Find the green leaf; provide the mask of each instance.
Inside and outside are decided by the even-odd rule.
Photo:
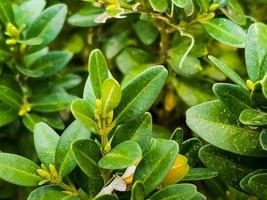
[[[172,3],[178,7],[182,8],[186,8],[185,7],[188,2],[188,0],[172,0]]]
[[[25,24],[27,28],[28,28],[35,19],[40,15],[46,4],[46,1],[44,0],[28,0],[17,7],[15,11],[15,15],[16,23],[19,25]],[[28,11],[31,10],[31,12]]]
[[[122,142],[129,140],[131,140],[137,142],[141,148],[143,152],[149,148],[150,144],[151,135],[152,129],[152,118],[150,113],[146,113],[141,116],[136,119],[137,120],[132,121],[129,123],[123,124],[118,127],[115,132],[112,139],[112,146],[114,147]]]
[[[123,123],[127,121],[130,121],[141,115],[143,113],[151,106],[158,96],[165,83],[167,76],[167,70],[162,66],[157,66],[148,69],[139,75],[129,83],[126,87],[122,89],[122,98],[120,103],[118,107],[114,111],[114,117],[117,124]]]
[[[180,145],[181,145],[183,141],[184,135],[183,129],[179,127],[180,128],[176,128],[173,133],[170,139],[175,141]]]
[[[36,72],[39,72],[41,77],[43,78],[48,77],[54,74],[60,70],[67,65],[67,63],[71,60],[72,56],[72,53],[63,51],[53,51],[55,52],[50,52],[39,57],[30,67],[30,69]]]
[[[190,138],[182,143],[180,148],[180,152],[179,153],[183,155],[187,158],[188,162],[187,162],[190,167],[194,167],[196,164],[198,160],[198,152],[202,145],[201,141],[199,139],[195,138]]]
[[[41,162],[47,166],[51,165],[49,164],[55,165],[55,157],[56,147],[60,137],[59,136],[55,131],[46,124],[42,122],[41,122],[37,124],[36,125],[34,129],[34,143],[36,151]]]
[[[97,196],[99,197],[94,198],[94,200],[118,200],[117,196],[109,194],[104,194],[106,195]]]
[[[18,41],[19,43],[31,46],[38,45],[42,43],[43,42],[42,38],[35,37],[27,40],[20,40]]]
[[[259,137],[260,143],[263,149],[267,151],[267,129],[263,129],[260,134],[260,139]]]
[[[100,50],[98,49],[96,49],[92,51],[89,58],[88,69],[91,82],[94,93],[96,97],[96,98],[100,99],[101,97],[101,89],[104,82],[108,77],[109,70],[104,56]]]
[[[240,4],[237,0],[229,0],[226,6],[222,7],[221,9],[224,14],[230,19],[234,22],[241,25],[245,25],[246,23],[246,16],[243,10],[241,5]]]
[[[218,176],[218,172],[210,169],[208,168],[191,168],[187,175],[181,180],[186,181],[193,181],[209,179],[213,178],[217,176]]]
[[[149,0],[149,2],[154,11],[160,12],[162,13],[166,11],[168,7],[168,1],[166,0]]]
[[[14,23],[14,15],[12,10],[12,6],[10,0],[1,0],[0,3],[0,19],[4,24],[8,24],[10,21],[10,23]]]
[[[254,171],[259,168],[264,167],[264,163],[263,160],[265,159],[254,158],[252,157],[242,156],[221,150],[211,145],[206,145],[200,149],[199,156],[201,160],[206,166],[212,170],[218,171],[220,177],[229,184],[234,187],[238,189],[240,189],[239,183],[244,176],[253,171]]]
[[[135,30],[137,34],[137,35],[143,44],[144,43],[146,45],[150,45],[154,43],[157,38],[159,34],[158,30],[151,22],[142,20],[138,20],[136,24],[134,26]]]
[[[231,115],[221,103],[217,100],[215,100],[195,106],[189,109],[186,113],[186,119],[187,125],[203,139],[219,148],[235,153],[242,155],[252,156],[259,157],[263,157],[267,156],[267,152],[263,151],[260,145],[257,132],[253,130],[248,129],[237,126],[237,122],[236,118]],[[216,134],[216,137],[213,135]]]
[[[67,9],[66,5],[62,4],[57,4],[48,8],[41,13],[34,21],[29,28],[29,29],[26,35],[26,39],[29,39],[34,37],[38,37],[43,39],[43,40],[42,44],[32,47],[28,50],[31,52],[34,52],[43,48],[50,44],[58,35],[62,28],[67,14]]]
[[[191,184],[184,183],[182,184],[178,184],[169,186],[153,194],[150,198],[152,200],[190,200],[197,194],[197,190],[195,185]]]
[[[6,105],[2,103],[0,103],[0,114],[1,112],[0,119],[0,127],[1,127],[12,122],[13,121],[18,117],[18,115],[17,111],[13,109],[13,108]]]
[[[38,200],[42,199],[42,196],[47,193],[51,191],[57,191],[60,189],[54,186],[48,185],[47,186],[43,186],[36,189],[31,192],[27,199],[28,200]]]
[[[0,100],[7,105],[15,109],[19,109],[22,103],[22,95],[20,89],[19,90],[20,86],[14,81],[16,80],[5,78],[1,78],[0,83]]]
[[[52,93],[45,96],[41,96],[34,98],[31,104],[32,106],[32,110],[34,110],[40,112],[48,113],[50,112],[54,112],[66,109],[75,98],[75,97],[64,92],[65,93],[62,92],[58,93]]]
[[[267,199],[267,173],[262,173],[264,174],[258,174],[251,177],[248,182],[249,186],[253,192],[253,193],[257,195],[260,199],[265,200]]]
[[[201,9],[205,11],[207,13],[209,8],[210,0],[197,0],[198,3]]]
[[[101,156],[101,154],[100,150],[98,146],[93,140],[88,139],[86,140],[79,140],[73,143],[72,145],[72,149],[77,162],[82,171],[89,177],[93,179],[102,179],[100,169],[97,164]]]
[[[246,34],[244,30],[239,26],[233,22],[227,19],[223,18],[215,18],[203,23],[204,27],[211,37],[227,45],[234,47],[240,48],[244,48],[245,46],[245,40]]]
[[[66,193],[62,191],[51,191],[47,193],[46,193],[42,196],[42,200],[79,200],[81,199],[77,196],[74,196]]]
[[[102,109],[103,109],[102,111],[105,117],[110,111],[117,107],[120,102],[121,98],[121,89],[119,83],[115,80],[111,78],[107,79],[106,79],[103,84],[101,89],[101,93]]]
[[[115,147],[101,159],[98,163],[99,166],[104,169],[124,169],[126,168],[134,165],[140,161],[142,157],[142,151],[140,147],[136,142],[132,141],[126,141],[121,143]]]
[[[91,80],[90,82],[90,77],[88,77],[85,83],[84,89],[83,92],[83,99],[87,101],[92,109],[96,109],[95,108],[96,97],[93,90]]]
[[[78,99],[74,101],[73,101],[71,105],[71,109],[72,113],[77,121],[79,121],[83,126],[89,130],[94,133],[98,133],[99,131],[98,127],[95,121],[94,120],[94,112],[91,107],[89,103],[86,100]]]
[[[134,175],[134,181],[138,180],[142,181],[144,185],[146,190],[145,194],[148,194],[161,184],[170,169],[175,161],[178,153],[179,148],[177,143],[175,141],[169,140],[170,141],[162,140],[165,142],[156,143],[154,148],[144,157],[138,165],[136,171]]]
[[[33,162],[21,156],[13,154],[5,153],[0,153],[0,178],[11,183],[22,186],[27,186],[31,187],[33,186],[37,186],[40,180],[41,182],[42,178],[37,175],[37,170],[39,167]]]
[[[248,30],[246,39],[245,56],[246,65],[248,74],[250,79],[254,82],[263,78],[267,71],[267,27],[265,24],[261,23],[255,23],[250,26]]]
[[[239,118],[240,113],[244,110],[250,108],[251,103],[250,99],[250,95],[249,93],[238,86],[233,84],[223,83],[215,83],[213,87],[213,91],[215,95],[220,101],[228,110],[231,114],[237,118]]]
[[[82,78],[78,75],[69,73],[63,75],[57,79],[52,81],[51,84],[54,85],[58,86],[59,87],[63,87],[65,89],[71,89],[77,86],[82,82]]]
[[[241,113],[239,118],[240,122],[246,125],[257,126],[263,126],[267,125],[267,113],[263,112],[259,110],[253,109],[246,109]]]
[[[249,185],[249,181],[252,176],[253,178],[253,176],[258,174],[267,173],[267,170],[265,169],[260,169],[255,171],[254,171],[245,176],[240,182],[240,186],[242,189],[243,190],[248,193],[251,194],[253,194],[253,192],[250,187]]]
[[[145,200],[145,188],[144,184],[141,181],[137,181],[133,184],[131,192],[131,196],[130,200]]]
[[[242,79],[235,71],[230,68],[224,63],[218,59],[212,56],[208,56],[208,57],[212,62],[214,64],[229,78],[238,85],[245,90],[248,90],[246,84]]]
[[[78,121],[74,121],[74,122],[70,124],[66,130],[64,131],[59,140],[56,148],[55,159],[56,166],[61,177],[63,177],[67,175],[74,169],[76,165],[76,161],[73,153],[71,148],[71,144],[76,141],[82,139],[88,139],[90,135],[90,132],[81,125]]]
[[[263,91],[264,89],[261,83],[261,81],[259,81],[254,84],[254,87],[251,92],[250,98],[254,106],[255,106],[264,111],[267,111],[267,104],[266,97],[264,95]]]

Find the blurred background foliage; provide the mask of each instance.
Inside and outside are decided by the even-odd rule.
[[[135,76],[151,66],[162,64],[169,70],[169,76],[163,92],[151,109],[154,122],[153,133],[155,137],[169,138],[175,127],[179,126],[183,128],[186,134],[186,138],[190,138],[191,134],[185,123],[185,111],[190,107],[215,98],[212,92],[212,85],[216,82],[227,82],[227,77],[221,72],[206,57],[211,54],[223,61],[246,80],[246,76],[244,60],[244,49],[223,43],[210,36],[199,21],[214,18],[227,18],[238,24],[245,30],[255,21],[266,23],[267,19],[267,5],[266,0],[218,0],[208,1],[208,6],[201,7],[201,0],[195,0],[191,1],[194,6],[186,10],[182,8],[174,7],[173,12],[169,7],[165,15],[153,11],[147,1],[123,0],[128,5],[133,5],[137,2],[143,3],[147,10],[128,14],[123,18],[116,18],[118,13],[104,23],[96,23],[96,18],[106,12],[105,6],[97,7],[89,1],[73,0],[47,0],[46,7],[59,3],[65,3],[68,8],[67,18],[62,30],[55,40],[49,46],[49,50],[64,50],[72,53],[73,57],[67,65],[47,81],[34,80],[29,82],[29,88],[46,88],[48,84],[56,85],[58,78],[68,78],[63,83],[69,84],[65,88],[69,94],[81,97],[87,73],[87,65],[89,53],[96,48],[101,49],[107,58],[110,69],[117,79],[122,81],[122,86],[126,84]],[[32,135],[25,124],[17,118],[10,122],[0,127],[0,150],[20,154],[32,159],[37,159],[33,149]],[[199,188],[211,199],[248,199],[247,195],[227,186],[218,178],[198,183]],[[18,189],[14,186],[0,181],[0,199],[26,199],[26,195],[31,189]],[[51,115],[60,119],[60,123],[68,125],[73,119],[67,106],[56,114],[58,110]],[[0,77],[3,81],[6,76],[15,75],[5,68],[8,62],[1,56],[0,61]],[[184,31],[180,31],[168,24],[169,22],[181,26]],[[25,2],[28,0],[13,0],[14,6]],[[4,36],[4,27],[0,25],[0,37]],[[188,50],[190,50],[184,61],[181,60]],[[191,35],[194,39],[194,46],[189,49],[192,44]],[[220,6],[213,7],[213,3]],[[166,19],[172,20],[167,23]],[[47,113],[41,116],[46,117]]]

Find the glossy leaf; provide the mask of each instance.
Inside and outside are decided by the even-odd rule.
[[[100,158],[101,154],[100,150],[97,144],[92,140],[86,139],[88,140],[79,140],[73,143],[72,145],[72,149],[77,162],[82,171],[89,177],[93,179],[102,179],[101,177],[101,173],[100,169],[97,164]]]
[[[149,2],[154,11],[161,12],[165,12],[167,10],[168,6],[168,1],[166,0],[149,0]]]
[[[104,82],[108,77],[108,67],[104,56],[100,50],[97,49],[92,51],[89,58],[88,69],[91,82],[94,93],[97,98],[100,99],[101,95],[101,89]]]
[[[175,141],[180,145],[181,145],[183,141],[184,133],[182,128],[179,128],[175,129],[171,137],[171,139]]]
[[[242,8],[242,7],[238,1],[239,0],[229,0],[226,6],[222,7],[221,9],[224,14],[234,22],[241,25],[245,25],[246,21],[246,16]]]
[[[231,114],[237,118],[239,118],[240,113],[244,110],[250,108],[251,104],[250,97],[249,93],[238,86],[233,84],[223,83],[216,83],[213,87],[213,91],[215,95]]]
[[[101,168],[108,169],[124,169],[126,168],[134,165],[140,161],[142,157],[142,151],[140,147],[136,142],[132,141],[126,141],[121,143],[115,147],[100,160],[98,164]]]
[[[202,143],[199,139],[195,138],[190,138],[182,143],[180,147],[180,154],[184,155],[187,159],[188,160],[188,164],[190,167],[194,167],[196,164],[198,160],[198,152],[202,145]]]
[[[218,172],[215,171],[208,168],[191,168],[188,173],[183,179],[183,181],[191,181],[204,180],[213,178],[217,176],[218,176]]]
[[[260,139],[259,137],[260,143],[263,149],[267,151],[267,130],[265,129],[263,129],[260,134]]]
[[[263,126],[267,125],[267,113],[263,112],[259,110],[253,109],[246,109],[241,113],[239,118],[240,122],[246,125],[257,126]]]
[[[11,2],[8,0],[1,0],[0,3],[0,19],[4,24],[8,24],[9,22],[14,23],[14,14],[13,14]]]
[[[218,59],[212,56],[209,56],[209,58],[216,66],[217,67],[228,77],[234,82],[238,85],[245,90],[248,90],[246,85],[244,81],[242,79],[235,71],[230,68],[224,63]]]
[[[215,100],[195,106],[189,109],[186,114],[187,121],[187,125],[202,138],[211,144],[215,145],[215,146],[228,151],[242,155],[252,156],[259,157],[263,157],[267,156],[266,152],[262,150],[258,139],[258,135],[256,131],[244,128],[237,126],[236,118],[231,115],[221,103],[217,100]],[[216,137],[213,137],[215,133]]]
[[[165,141],[161,143],[155,144],[156,146],[147,154],[146,155],[138,165],[136,171],[134,175],[134,181],[138,180],[142,181],[144,185],[146,190],[146,194],[148,194],[161,184],[168,172],[172,166],[177,156],[179,147],[175,141],[166,141],[165,139]]]
[[[37,170],[39,167],[33,162],[21,156],[13,154],[5,153],[0,153],[0,178],[11,183],[22,186],[28,186],[32,187],[33,186],[37,186],[39,182],[42,178],[37,175]]]
[[[56,166],[61,177],[63,177],[67,175],[74,169],[76,165],[76,161],[73,153],[71,148],[71,144],[76,141],[82,139],[88,139],[90,135],[90,132],[81,125],[78,121],[73,121],[75,122],[71,123],[69,127],[64,131],[59,140],[56,148],[55,159]]]
[[[122,90],[122,98],[120,103],[118,107],[114,111],[114,117],[117,124],[123,123],[127,121],[130,121],[141,115],[143,113],[151,106],[156,99],[164,85],[165,81],[167,77],[167,71],[164,67],[160,66],[156,66],[148,69],[139,75],[134,79],[126,86]]]
[[[137,142],[141,148],[143,152],[147,149],[149,148],[151,135],[152,129],[152,118],[150,113],[145,113],[132,122],[120,125],[116,130],[112,139],[112,146],[115,146],[127,140],[131,140]]]
[[[56,147],[59,140],[59,135],[51,128],[46,124],[42,122],[41,122],[37,124],[34,129],[34,143],[36,151],[41,162],[47,166],[51,165],[49,164],[55,165],[55,157]]]
[[[203,147],[202,147],[199,153],[199,156],[202,162],[208,167],[212,170],[218,171],[219,176],[229,184],[234,187],[238,189],[240,189],[239,183],[244,176],[253,171],[264,166],[265,164],[262,159],[249,157],[245,156],[242,156],[221,150],[211,145],[207,145]]]
[[[46,113],[59,111],[67,108],[70,104],[75,98],[75,97],[66,93],[60,92],[62,93],[52,93],[45,96],[42,96],[34,98],[31,104],[32,105],[32,109],[39,112],[44,112]]]
[[[64,191],[51,191],[46,193],[42,196],[42,200],[78,200],[81,199],[77,196],[75,196],[62,192]]]
[[[131,199],[129,200],[144,200],[145,198],[145,187],[141,181],[136,181],[132,187],[131,194]]]
[[[267,52],[267,27],[265,24],[261,23],[253,23],[249,28],[247,34],[246,40],[245,57],[246,65],[248,74],[250,79],[254,82],[258,80],[261,80],[266,73],[267,71],[267,58],[266,60]]]
[[[215,18],[203,23],[204,27],[209,34],[215,39],[223,43],[233,47],[244,48],[245,46],[245,40],[246,34],[244,30],[236,24],[233,22],[227,19],[223,18]]]
[[[258,174],[251,177],[248,182],[249,186],[253,192],[255,194],[260,198],[264,200],[266,200],[267,194],[267,173],[262,173],[264,174]]]
[[[117,107],[120,102],[121,98],[121,91],[119,83],[115,80],[110,78],[105,80],[102,86],[101,91],[102,110],[103,114],[105,115],[107,114],[115,108]]]
[[[61,30],[63,26],[67,12],[67,8],[66,5],[62,4],[57,4],[48,8],[41,13],[34,21],[29,28],[29,29],[26,35],[26,39],[31,39],[29,38],[37,37],[42,38],[43,41],[42,44],[30,48],[30,52],[34,52],[41,49],[45,47],[53,41],[57,36]]]
[[[28,200],[40,200],[40,197],[42,200],[42,196],[47,193],[51,191],[57,191],[60,189],[54,186],[48,185],[46,186],[39,187],[31,192],[27,199]]]
[[[99,132],[98,127],[95,121],[94,120],[94,116],[93,112],[94,112],[90,106],[90,105],[86,100],[78,99],[74,101],[73,101],[71,105],[71,109],[72,113],[76,119],[78,121],[86,128],[90,131],[94,133],[98,133]]]
[[[188,2],[188,0],[172,0],[172,3],[176,5],[177,7],[184,8]]]
[[[197,194],[197,190],[195,185],[189,184],[183,183],[185,184],[181,184],[173,185],[169,186],[153,194],[150,198],[152,200],[173,200],[177,199],[186,200],[190,200]]]

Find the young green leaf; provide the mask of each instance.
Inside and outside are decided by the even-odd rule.
[[[187,162],[190,167],[194,167],[196,164],[198,160],[198,152],[202,145],[202,143],[199,139],[195,138],[190,138],[182,143],[180,148],[180,152],[179,153],[183,155],[187,158],[188,162]]]
[[[179,149],[178,144],[174,141],[170,140],[170,141],[163,140],[165,141],[160,142],[156,142],[155,146],[154,147],[141,161],[138,165],[136,171],[134,175],[134,181],[138,180],[142,181],[146,189],[145,194],[148,194],[161,184],[176,159]]]
[[[42,196],[42,200],[79,200],[81,199],[77,196],[74,196],[69,194],[62,191],[50,191],[46,193]]]
[[[238,86],[233,84],[223,83],[217,83],[213,85],[213,91],[215,95],[231,114],[237,118],[239,118],[240,113],[244,110],[250,108],[251,104],[250,97],[250,93],[244,90]]]
[[[42,200],[42,196],[47,193],[51,191],[59,191],[59,188],[55,187],[56,186],[47,185],[45,186],[39,187],[31,192],[27,199],[28,200],[40,200],[40,197]]]
[[[267,151],[267,129],[263,129],[260,134],[260,138],[258,139],[260,139],[260,143],[263,149]]]
[[[11,3],[9,0],[1,0],[0,3],[0,19],[4,24],[13,23],[14,23],[14,16]]]
[[[262,173],[264,174],[258,174],[251,177],[248,182],[249,187],[250,187],[254,194],[255,194],[261,199],[265,200],[267,196],[267,173]]]
[[[213,178],[217,176],[218,176],[218,172],[210,169],[208,168],[191,168],[187,175],[181,180],[186,181],[191,181],[204,180]]]
[[[91,82],[94,93],[96,97],[96,98],[100,99],[101,97],[101,89],[104,82],[108,77],[109,70],[104,56],[100,50],[98,49],[96,49],[92,51],[89,58],[88,69]]]
[[[227,5],[221,8],[222,12],[229,18],[234,22],[240,25],[245,25],[246,21],[246,16],[243,10],[241,5],[240,4],[237,0],[228,0],[228,1]]]
[[[180,146],[182,144],[184,135],[183,129],[179,127],[180,128],[175,129],[170,139],[176,141]]]
[[[98,127],[95,121],[94,120],[94,112],[91,107],[89,103],[86,100],[78,99],[74,101],[73,101],[71,105],[71,109],[72,113],[77,121],[79,121],[83,126],[89,130],[94,133],[98,133],[99,132]]]
[[[123,124],[119,126],[118,127],[115,132],[112,139],[112,146],[114,147],[122,142],[129,140],[132,140],[138,143],[141,148],[143,152],[149,148],[152,130],[152,118],[150,113],[146,113],[141,116],[136,119],[137,120],[132,121],[129,123]]]
[[[145,188],[144,184],[140,181],[136,181],[132,187],[131,194],[131,199],[129,200],[145,200]]]
[[[101,171],[97,164],[101,156],[101,154],[100,150],[98,146],[93,140],[88,139],[86,140],[79,140],[73,143],[72,145],[72,149],[77,162],[82,171],[89,177],[93,179],[102,179],[101,175]]]
[[[150,198],[152,200],[159,200],[176,199],[191,200],[197,193],[197,191],[196,186],[195,186],[192,184],[182,183],[184,184],[178,184],[169,186],[153,194]]]
[[[87,101],[90,106],[90,107],[94,109],[95,108],[96,98],[96,97],[93,90],[91,80],[90,82],[90,77],[88,77],[85,83],[84,89],[83,92],[83,99]]]
[[[178,7],[183,8],[185,7],[188,2],[188,0],[172,0],[172,3]]]
[[[199,4],[200,8],[206,12],[208,12],[209,6],[211,0],[197,0],[198,4]]]
[[[34,21],[29,28],[26,35],[26,39],[29,39],[34,37],[38,37],[43,39],[43,40],[42,44],[34,46],[30,48],[29,52],[34,52],[43,48],[50,44],[57,36],[61,30],[63,26],[67,13],[67,9],[66,5],[62,4],[57,4],[48,8],[41,13]]]
[[[203,25],[206,30],[210,35],[210,36],[219,41],[230,46],[240,48],[244,48],[245,46],[246,33],[245,32],[242,28],[233,22],[227,19],[223,18],[215,18],[203,23]]]
[[[247,109],[242,112],[241,113],[239,118],[240,122],[246,125],[255,126],[263,126],[267,125],[267,113],[263,112],[259,110],[253,109]]]
[[[218,171],[220,177],[221,177],[229,184],[234,187],[238,189],[240,189],[239,183],[244,176],[253,171],[264,166],[264,164],[263,159],[256,158],[244,156],[242,156],[221,150],[211,145],[206,145],[200,149],[199,156],[202,162],[208,167],[212,170],[217,171]]]
[[[149,2],[154,11],[161,12],[162,12],[162,13],[166,11],[168,7],[168,1],[166,0],[149,0]]]
[[[33,186],[37,186],[38,184],[42,179],[41,177],[37,175],[37,170],[39,167],[33,162],[21,156],[13,154],[5,153],[0,153],[0,178],[11,183],[22,186],[27,186],[31,187]]]
[[[36,125],[34,129],[34,143],[36,151],[41,162],[47,166],[51,165],[49,164],[55,165],[55,157],[56,147],[59,140],[59,135],[51,128],[46,124],[42,122],[41,122],[37,124]]]
[[[72,53],[64,51],[53,51],[41,56],[35,60],[35,61],[30,67],[30,69],[36,72],[40,72],[40,76],[43,78],[48,77],[54,74],[66,66],[66,64],[70,61],[72,57]]]
[[[267,57],[266,59],[267,53],[267,27],[265,24],[257,22],[251,25],[248,30],[246,39],[245,58],[247,70],[250,79],[254,82],[261,80],[266,73],[267,71]]]
[[[98,163],[99,166],[104,169],[124,169],[128,167],[132,166],[136,164],[141,160],[142,156],[142,151],[140,147],[136,142],[132,141],[126,141],[121,143],[115,147],[101,159]]]
[[[267,173],[267,170],[265,169],[260,169],[255,171],[254,171],[245,176],[240,182],[240,186],[242,189],[243,190],[248,193],[251,194],[253,194],[253,192],[250,187],[249,184],[249,182],[250,178],[254,176],[255,175],[260,174]]]
[[[119,105],[114,112],[115,121],[119,124],[132,120],[139,116],[143,113],[151,106],[158,96],[160,92],[163,87],[168,74],[166,69],[162,66],[157,66],[148,69],[139,75],[129,83],[126,87],[122,89],[122,97],[121,101]]]
[[[215,65],[229,78],[238,85],[245,90],[248,90],[246,85],[244,81],[242,79],[235,71],[230,68],[224,63],[218,59],[212,56],[208,56],[208,57],[212,62]]]
[[[231,115],[221,103],[217,100],[215,100],[195,106],[189,109],[186,113],[186,119],[187,125],[203,139],[219,148],[238,154],[243,155],[259,157],[263,157],[267,156],[267,152],[263,151],[260,145],[258,137],[257,131],[244,128],[237,126],[237,122],[236,118]],[[214,133],[216,133],[216,137],[214,137]]]
[[[101,89],[101,93],[102,109],[103,109],[102,111],[105,117],[110,111],[117,107],[120,102],[121,98],[121,91],[119,83],[115,80],[111,78],[107,79],[106,79],[103,84]]]
[[[70,104],[76,97],[73,96],[65,92],[60,92],[58,93],[52,93],[45,96],[38,96],[34,98],[33,99],[31,105],[33,110],[46,113],[59,111],[67,108]]]
[[[63,177],[67,175],[74,169],[76,165],[76,161],[71,148],[71,144],[76,141],[82,139],[89,139],[90,133],[87,129],[83,128],[83,126],[77,121],[75,121],[64,131],[59,140],[56,148],[55,159],[56,166],[58,170],[60,176]]]

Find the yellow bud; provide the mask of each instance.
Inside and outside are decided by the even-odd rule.
[[[50,181],[48,180],[42,180],[37,184],[40,186],[45,184]]]
[[[164,100],[164,107],[166,111],[171,111],[175,108],[177,100],[175,94],[174,95],[173,91],[171,91],[167,93]]]
[[[219,8],[219,4],[213,3],[211,6],[210,4],[209,11],[214,11]]]
[[[43,178],[48,179],[46,180],[50,180],[50,174],[46,171],[42,169],[37,169],[37,171],[38,175],[42,177]]]
[[[188,173],[189,169],[189,167],[187,163],[187,158],[180,154],[177,155],[175,162],[170,170],[166,176],[162,184],[165,187],[169,185],[174,184],[182,180],[184,176]]]
[[[6,33],[5,34],[13,38],[18,39],[19,39],[20,32],[19,31],[13,24],[9,23],[8,22],[6,29]]]
[[[18,116],[23,116],[31,110],[31,104],[26,102],[27,103],[25,103],[21,106],[18,114],[20,115]]]
[[[254,90],[254,86],[255,87],[253,82],[251,80],[247,80],[246,83],[247,86],[249,90]]]
[[[111,146],[109,142],[107,142],[106,146],[104,148],[104,152],[109,152],[111,150]]]
[[[17,42],[17,40],[15,39],[7,39],[6,42],[6,44],[12,46],[10,45],[15,45]]]
[[[113,111],[112,111],[108,113],[107,118],[107,123],[108,127],[112,124],[113,118]]]
[[[100,99],[96,99],[96,103],[95,112],[99,115],[101,115],[102,111],[102,101]]]
[[[54,177],[58,177],[57,169],[56,169],[54,165],[50,164],[49,166],[49,170],[52,176]]]

